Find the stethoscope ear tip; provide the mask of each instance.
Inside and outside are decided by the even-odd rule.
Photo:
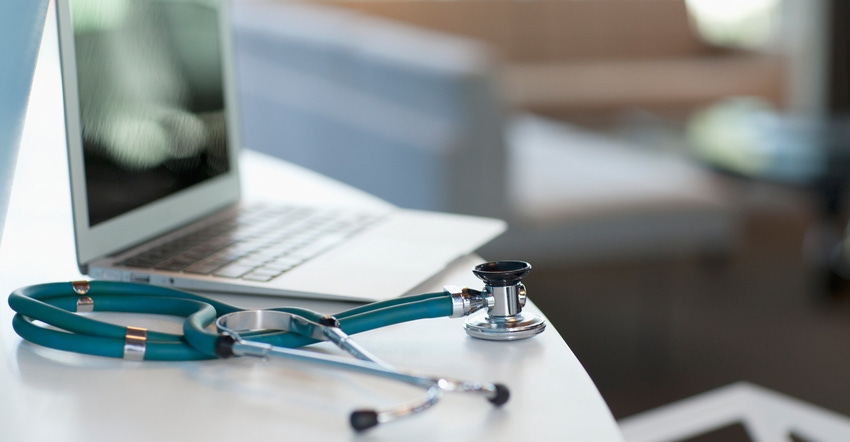
[[[496,406],[500,406],[504,404],[509,400],[510,396],[510,392],[507,386],[500,384],[494,384],[495,389],[495,393],[493,397],[487,399]]]
[[[354,430],[361,432],[378,425],[379,424],[378,413],[374,410],[358,410],[351,413],[350,422]]]

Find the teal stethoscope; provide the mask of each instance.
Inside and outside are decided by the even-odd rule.
[[[164,287],[110,281],[84,281],[35,285],[16,290],[9,297],[9,304],[16,313],[13,319],[13,328],[25,340],[50,348],[86,354],[134,360],[178,361],[245,356],[286,358],[321,364],[387,378],[425,388],[423,399],[384,410],[356,410],[350,416],[351,426],[358,431],[426,410],[435,404],[446,391],[473,392],[485,395],[497,407],[508,401],[509,393],[505,385],[416,375],[403,372],[373,356],[351,339],[348,335],[417,319],[470,316],[465,325],[467,333],[476,338],[492,340],[512,340],[528,338],[543,331],[545,323],[541,317],[523,312],[526,294],[522,279],[532,266],[523,261],[495,261],[475,266],[474,274],[485,282],[484,290],[447,287],[442,292],[403,297],[361,306],[330,316],[305,309],[288,307],[260,310],[246,310],[208,298]],[[181,335],[103,322],[81,314],[90,312],[148,313],[186,317]],[[297,349],[321,341],[330,341],[354,357],[348,358]],[[469,315],[486,309],[486,314]]]

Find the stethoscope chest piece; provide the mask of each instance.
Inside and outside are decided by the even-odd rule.
[[[467,319],[465,326],[466,331],[470,336],[481,339],[502,341],[526,339],[534,336],[542,332],[546,326],[545,320],[538,315],[521,311],[526,302],[526,289],[521,280],[531,270],[531,265],[523,261],[496,261],[482,264],[475,267],[473,273],[485,283],[484,295],[487,300],[487,309],[485,313],[472,316]]]

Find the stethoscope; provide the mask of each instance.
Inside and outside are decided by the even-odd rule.
[[[23,339],[46,347],[85,354],[135,360],[179,361],[244,356],[293,359],[382,377],[424,388],[423,398],[393,408],[357,410],[351,413],[350,424],[358,432],[425,410],[436,404],[444,392],[456,391],[482,394],[496,407],[506,403],[510,395],[507,387],[501,384],[416,375],[404,372],[373,356],[348,335],[413,320],[448,316],[453,318],[469,316],[464,327],[470,336],[490,340],[513,340],[529,338],[543,331],[546,323],[540,316],[523,312],[527,292],[521,281],[532,267],[523,261],[495,261],[476,266],[472,273],[485,282],[484,290],[448,287],[441,292],[402,297],[356,307],[331,316],[300,308],[288,307],[258,310],[247,310],[201,296],[165,287],[111,281],[83,281],[34,285],[15,290],[9,297],[9,305],[16,312],[12,327]],[[185,317],[181,335],[100,321],[82,313],[92,312],[147,313]],[[354,358],[324,354],[297,348],[322,341],[330,341]]]

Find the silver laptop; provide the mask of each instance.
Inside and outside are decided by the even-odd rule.
[[[397,209],[382,211],[275,205],[247,206],[241,202],[239,168],[240,143],[232,74],[231,44],[226,3],[219,0],[124,0],[118,1],[58,0],[57,7],[77,257],[81,271],[94,278],[148,283],[199,291],[298,296],[369,301],[404,295],[454,261],[505,231],[505,222],[491,219]]]

